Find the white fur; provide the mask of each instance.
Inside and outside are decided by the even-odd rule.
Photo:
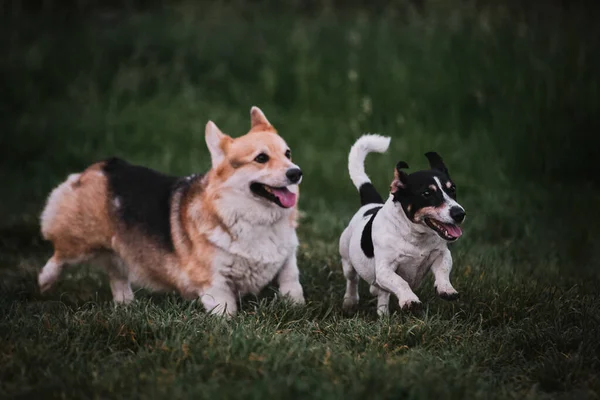
[[[458,202],[448,196],[444,190],[441,183],[437,177],[434,177],[437,186],[441,192],[443,196],[444,201],[447,206],[440,211],[436,216],[436,219],[442,222],[447,223],[452,223],[454,222],[450,214],[450,209],[453,207],[458,207],[462,208]]]
[[[59,277],[62,271],[63,265],[55,260],[54,258],[50,258],[47,262],[40,273],[38,277],[38,282],[41,293],[49,289]]]
[[[295,304],[304,304],[303,291],[299,281],[299,272],[296,261],[296,251],[299,244],[294,225],[290,219],[295,207],[285,209],[253,193],[249,186],[254,181],[276,187],[286,187],[293,193],[298,194],[298,184],[292,184],[286,176],[287,169],[299,167],[289,160],[277,170],[266,168],[257,170],[251,169],[240,169],[219,186],[219,198],[215,200],[216,210],[229,232],[218,227],[208,234],[208,240],[219,249],[213,260],[213,280],[210,288],[204,290],[199,294],[206,310],[219,314],[234,315],[237,311],[237,302],[240,296],[247,294],[256,294],[272,281],[277,280],[281,294],[287,297]],[[211,146],[209,137],[213,132],[207,132],[207,141],[213,160],[219,157],[220,146]],[[266,118],[258,108],[252,108],[253,117],[265,122]],[[284,140],[280,137],[280,150],[283,155],[287,148]],[[257,154],[264,150],[257,149]]]
[[[66,194],[67,195],[73,191],[73,184],[80,178],[81,174],[70,174],[67,179],[50,193],[43,211],[40,218],[41,230],[42,234],[45,239],[48,239],[49,230],[53,223],[60,207],[60,204]]]
[[[246,294],[256,294],[277,277],[281,294],[289,297],[293,303],[304,304],[303,292],[299,280],[299,273],[296,261],[296,252],[298,241],[295,229],[289,220],[292,209],[284,209],[272,203],[265,204],[266,200],[257,197],[239,187],[238,190],[228,190],[222,193],[217,203],[218,212],[230,233],[225,232],[220,228],[213,229],[208,240],[219,249],[213,261],[213,282],[210,288],[200,293],[205,308],[219,314],[224,312],[228,315],[233,315],[237,310],[237,298]],[[297,185],[288,188],[297,190]]]
[[[389,146],[391,138],[373,134],[369,135],[364,135],[358,139],[352,147],[349,154],[348,167],[351,179],[358,190],[362,184],[371,182],[365,172],[364,165],[365,159],[368,153],[373,152],[383,153],[386,152]]]
[[[212,200],[219,217],[227,228],[227,232],[220,227],[208,229],[200,223],[197,228],[216,248],[211,267],[213,276],[209,287],[201,288],[193,287],[187,272],[178,265],[170,266],[169,270],[176,271],[174,278],[185,297],[198,295],[206,310],[216,314],[234,315],[237,311],[239,296],[251,293],[256,294],[272,281],[277,280],[281,295],[288,297],[295,304],[304,304],[303,291],[299,281],[299,272],[296,260],[298,240],[292,215],[296,211],[295,207],[285,209],[253,193],[250,189],[250,183],[258,182],[275,187],[284,187],[298,195],[298,184],[291,184],[286,175],[287,170],[299,167],[288,160],[276,168],[247,169],[242,168],[218,186],[218,197]],[[129,261],[126,246],[119,247],[119,241],[113,236],[112,243],[113,253],[95,258],[108,273],[114,301],[118,303],[130,303],[134,297],[130,282],[157,290],[168,289],[160,286],[160,282],[145,278],[147,265],[126,264],[118,254]],[[64,195],[73,190],[72,185],[81,174],[73,174],[52,192],[41,217],[42,231],[47,237],[47,230],[52,224]],[[224,161],[225,153],[222,146],[226,136],[210,121],[206,128],[206,142],[210,152],[213,169]],[[56,281],[65,265],[77,263],[85,260],[61,260],[57,263],[52,257],[39,275],[39,283],[42,290],[46,290]],[[252,123],[269,124],[260,109],[252,107]],[[204,210],[200,202],[195,202],[188,212],[201,222]],[[173,212],[178,212],[182,198],[180,193],[175,193],[172,202]],[[279,150],[281,155],[285,154],[288,145],[280,137]],[[121,207],[121,199],[114,198],[112,204],[115,208]],[[168,256],[164,262],[179,263],[178,259]]]
[[[134,294],[131,287],[131,276],[129,268],[121,258],[116,254],[108,254],[97,257],[95,261],[108,273],[110,281],[110,285],[113,297],[113,301],[118,304],[126,304],[131,303],[134,299]]]
[[[369,204],[361,207],[352,219],[340,238],[339,247],[344,273],[347,280],[346,292],[344,298],[344,309],[353,309],[359,301],[358,290],[359,277],[371,284],[371,294],[378,296],[377,311],[380,316],[388,313],[389,295],[393,294],[398,298],[400,307],[408,308],[421,303],[413,290],[417,289],[430,269],[434,274],[436,290],[441,297],[453,298],[458,294],[450,282],[449,278],[452,267],[452,259],[446,242],[432,230],[423,224],[410,221],[399,203],[393,201],[391,194],[384,204]],[[364,167],[357,164],[358,160],[364,160],[369,147],[364,144],[364,135],[353,147],[350,154],[350,173],[357,188],[370,179],[364,174]],[[374,257],[368,259],[361,247],[361,239],[364,228],[372,215],[364,216],[365,212],[377,207],[382,207],[374,218],[372,226]],[[457,203],[446,195],[447,205],[440,216],[440,220],[451,222],[448,209]]]
[[[296,263],[296,249],[298,245],[298,240],[294,229],[290,226],[289,221],[280,220],[270,225],[258,225],[246,220],[238,220],[233,229],[234,240],[218,231],[208,239],[220,249],[213,261],[213,280],[211,288],[201,294],[206,309],[215,308],[214,312],[222,312],[226,309],[227,314],[234,314],[237,309],[237,299],[246,294],[257,294],[267,285],[277,277],[281,294],[289,297],[291,301],[297,304],[304,304],[302,288],[299,282],[299,272]],[[208,294],[209,299],[204,300]]]

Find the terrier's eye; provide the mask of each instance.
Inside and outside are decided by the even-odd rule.
[[[456,187],[453,183],[448,189],[449,192],[451,193],[455,193],[456,191]]]
[[[291,150],[287,149],[289,150],[286,150],[285,155],[286,158],[291,159]]]
[[[421,192],[423,193],[421,194],[424,198],[428,198],[431,197],[432,193],[430,190],[426,190],[428,191]]]
[[[268,155],[264,153],[261,153],[255,157],[254,161],[255,161],[262,164],[263,163],[265,163],[269,161],[269,157]]]

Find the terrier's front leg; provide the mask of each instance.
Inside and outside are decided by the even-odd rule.
[[[405,280],[396,273],[396,265],[391,260],[381,259],[376,259],[376,284],[382,289],[395,295],[399,300],[399,304],[403,311],[418,311],[421,307],[421,302]]]
[[[431,270],[434,275],[434,283],[438,296],[443,299],[451,301],[459,298],[459,293],[454,288],[450,282],[450,273],[452,269],[452,258],[449,250],[445,249],[434,261],[431,267]]]
[[[296,253],[294,252],[286,261],[278,274],[277,279],[281,295],[288,297],[292,302],[293,304],[300,305],[304,305],[305,301],[302,287],[299,280],[299,272],[296,259]]]

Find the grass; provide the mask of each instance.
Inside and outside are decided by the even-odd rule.
[[[600,305],[597,239],[599,188],[593,180],[599,145],[597,136],[600,83],[595,73],[600,65],[593,20],[575,7],[568,12],[522,12],[499,6],[478,8],[465,3],[434,1],[421,13],[402,1],[376,12],[354,7],[316,6],[307,10],[259,3],[232,2],[76,13],[5,13],[1,29],[3,92],[0,116],[7,126],[0,137],[2,197],[0,215],[0,398],[266,398],[299,397],[330,398],[597,398],[600,393]],[[205,171],[209,163],[202,133],[207,120],[212,119],[225,131],[237,136],[247,130],[249,107],[259,105],[290,145],[305,175],[300,205],[306,215],[301,224],[299,260],[308,306],[297,310],[278,300],[271,287],[259,297],[243,299],[241,314],[230,322],[205,315],[198,303],[184,301],[176,295],[138,292],[135,305],[113,307],[106,277],[88,265],[71,269],[48,295],[37,293],[36,274],[52,250],[39,236],[38,217],[48,191],[71,172],[113,154],[172,174]],[[430,279],[416,292],[427,307],[420,317],[398,313],[379,321],[365,286],[358,315],[350,318],[341,313],[344,282],[337,252],[337,239],[359,202],[346,171],[347,151],[362,132],[380,132],[394,137],[389,153],[368,159],[368,172],[382,191],[388,186],[394,164],[402,158],[414,169],[426,167],[425,151],[436,150],[445,158],[469,216],[463,238],[453,246],[453,284],[463,295],[457,303],[447,303],[435,297]]]

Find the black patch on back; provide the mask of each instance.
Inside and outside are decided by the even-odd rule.
[[[372,227],[373,221],[376,215],[382,207],[376,207],[365,212],[364,216],[371,215],[370,219],[364,227],[361,237],[361,248],[366,256],[369,258],[374,258],[374,248],[372,238]]]
[[[370,209],[364,212],[363,216],[368,216],[374,214],[376,214],[382,207],[383,206],[379,206]]]
[[[375,188],[372,183],[368,182],[361,185],[359,189],[360,198],[361,202],[361,206],[374,203],[383,204],[384,202],[382,198]]]
[[[167,250],[173,251],[174,247],[171,235],[170,210],[172,195],[175,189],[190,183],[192,179],[174,177],[163,174],[145,167],[133,165],[123,160],[116,158],[111,158],[104,164],[103,171],[107,177],[111,203],[118,197],[119,206],[116,210],[116,216],[128,228],[135,228],[154,239]]]

